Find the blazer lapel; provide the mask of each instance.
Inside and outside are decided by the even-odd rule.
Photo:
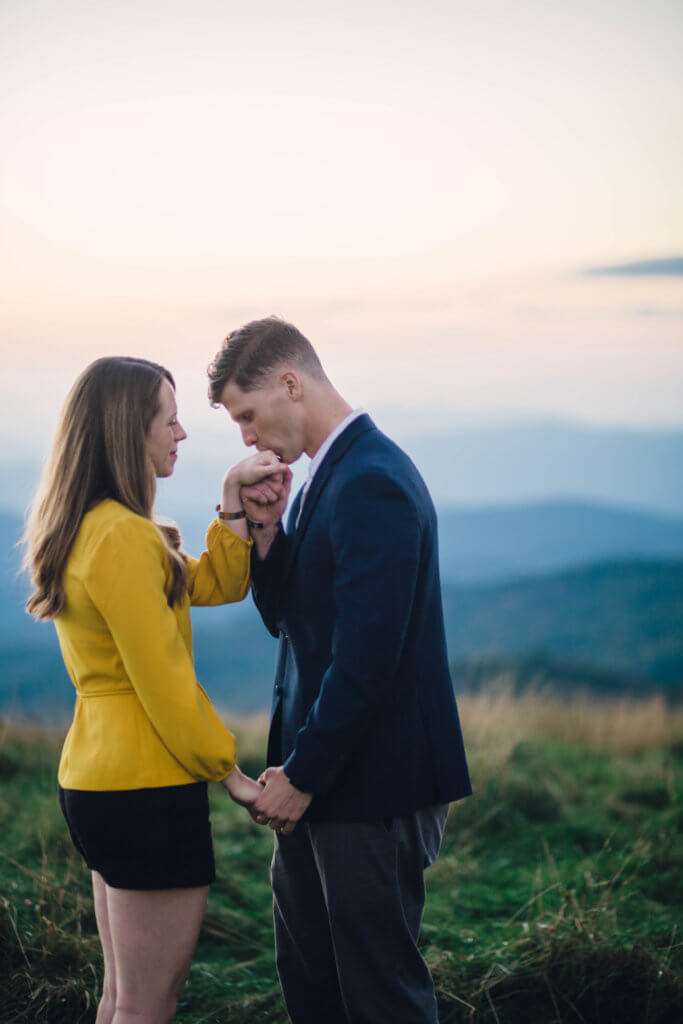
[[[290,571],[314,510],[336,463],[343,457],[359,436],[371,429],[377,429],[369,415],[363,414],[353,421],[336,440],[324,458],[315,475],[304,500],[303,510],[298,525],[293,531],[288,561],[284,573],[285,577]],[[295,508],[297,513],[301,504],[298,494],[290,516],[290,524],[295,524]]]

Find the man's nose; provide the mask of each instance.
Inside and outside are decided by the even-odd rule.
[[[252,430],[247,427],[242,428],[242,433],[243,443],[247,446],[253,446],[256,442],[256,436],[253,430]]]

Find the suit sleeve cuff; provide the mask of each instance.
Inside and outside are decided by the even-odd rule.
[[[316,793],[316,783],[314,779],[309,778],[305,770],[296,755],[296,750],[287,759],[282,767],[288,780],[297,789],[306,793]]]

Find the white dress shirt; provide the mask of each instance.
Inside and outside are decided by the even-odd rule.
[[[299,523],[307,494],[316,473],[329,450],[337,439],[355,419],[364,414],[365,410],[358,408],[349,413],[326,438],[311,460],[309,466],[307,478],[304,484],[300,505],[295,525],[295,530]]]

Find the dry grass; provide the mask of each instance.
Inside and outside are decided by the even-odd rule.
[[[429,896],[423,934],[427,959],[435,975],[442,1024],[638,1024],[676,1024],[683,1019],[682,954],[678,922],[683,901],[680,833],[683,826],[678,780],[683,748],[683,711],[657,699],[563,699],[544,694],[512,695],[502,692],[462,697],[459,702],[476,794],[452,809],[440,858],[428,874]],[[87,873],[69,842],[55,798],[55,771],[65,724],[51,728],[0,724],[0,1024],[92,1024],[102,970]],[[285,1019],[274,969],[268,876],[273,838],[257,828],[217,788],[212,797],[214,839],[220,869],[178,1019],[188,1023],[281,1024]],[[253,775],[263,768],[268,715],[240,717],[224,709],[223,718],[237,736],[240,764]]]
[[[655,749],[670,749],[683,742],[683,705],[672,705],[659,695],[645,698],[617,697],[594,698],[583,696],[567,699],[560,696],[530,692],[521,695],[503,690],[459,696],[458,703],[468,750],[484,752],[497,763],[503,762],[521,741],[541,738],[584,747],[596,752],[624,755],[638,754]],[[240,762],[262,762],[269,721],[267,711],[248,716],[237,714],[226,708],[219,708],[221,716],[237,737]],[[7,736],[29,744],[34,740],[61,742],[69,723],[59,723],[48,728],[44,724],[16,723],[0,719],[0,750]]]
[[[660,695],[641,699],[608,697],[603,699],[580,697],[569,700],[556,696],[531,693],[516,696],[503,692],[461,696],[458,701],[468,750],[484,752],[497,763],[502,763],[521,741],[541,738],[585,747],[595,752],[619,755],[639,754],[654,749],[670,749],[683,741],[683,707],[672,707]]]

